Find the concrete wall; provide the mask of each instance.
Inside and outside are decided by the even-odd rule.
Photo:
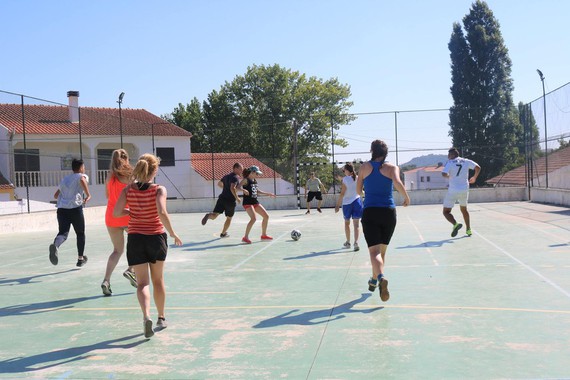
[[[544,203],[570,207],[570,190],[562,189],[555,189],[535,188],[531,188],[531,198],[533,202]],[[549,181],[550,183],[550,176]]]

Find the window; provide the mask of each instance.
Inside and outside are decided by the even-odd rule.
[[[26,149],[28,150],[20,149],[14,149],[14,159],[15,171],[19,172],[18,171],[22,172],[26,171],[26,156],[27,158],[27,171],[40,171],[40,160],[39,149]]]
[[[115,149],[97,149],[97,170],[105,170],[105,171],[109,170],[111,162],[112,154],[114,150]]]
[[[161,159],[160,164],[160,166],[175,166],[175,152],[174,148],[158,148],[157,146],[156,151],[156,155]]]
[[[422,175],[420,178],[420,182],[424,182],[424,178]]]
[[[430,182],[430,176],[427,176],[426,179],[427,182]]]

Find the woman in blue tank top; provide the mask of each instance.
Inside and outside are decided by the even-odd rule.
[[[374,140],[371,145],[372,159],[361,166],[357,181],[357,193],[361,195],[365,191],[364,208],[362,219],[363,233],[368,246],[373,275],[368,282],[370,292],[378,286],[381,300],[385,302],[389,299],[388,282],[384,275],[384,269],[385,255],[396,225],[396,212],[393,191],[394,186],[404,198],[403,206],[409,206],[410,199],[400,178],[400,171],[398,166],[385,162],[388,151],[386,143],[380,140]]]

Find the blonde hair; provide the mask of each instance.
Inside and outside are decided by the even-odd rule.
[[[112,153],[111,161],[109,171],[109,177],[114,176],[121,179],[131,179],[133,171],[133,169],[129,161],[129,157],[127,151],[123,149],[116,149]]]
[[[146,153],[141,156],[135,166],[133,172],[133,177],[137,182],[144,183],[150,182],[150,181],[157,171],[160,163],[160,159],[152,154]]]

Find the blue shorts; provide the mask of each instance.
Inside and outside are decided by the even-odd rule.
[[[359,197],[350,204],[348,205],[344,205],[342,206],[343,214],[345,220],[354,219],[361,219],[363,212],[363,206],[361,198]]]

